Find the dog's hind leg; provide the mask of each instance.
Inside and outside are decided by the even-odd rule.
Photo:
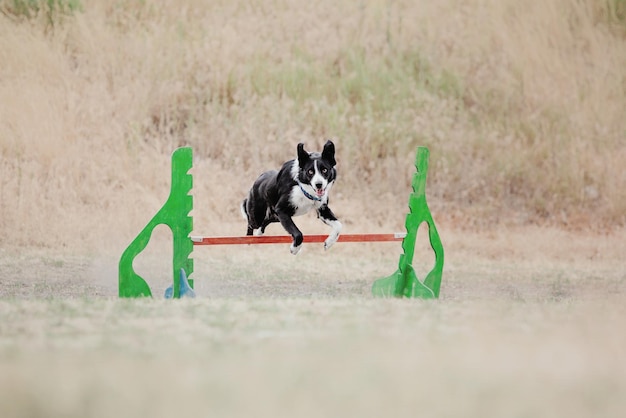
[[[242,213],[245,213],[248,223],[246,235],[262,235],[266,225],[266,219],[267,207],[262,201],[256,200],[246,199],[242,205]]]
[[[257,230],[255,235],[260,236],[262,236],[265,232],[266,227],[272,222],[270,221],[266,220],[264,220],[260,228]]]
[[[318,216],[324,223],[332,228],[332,231],[327,238],[324,243],[324,249],[328,250],[338,239],[342,229],[342,224],[335,216],[331,210],[327,205],[322,205],[318,210]]]
[[[259,236],[264,234],[266,228],[269,224],[279,222],[279,220],[274,212],[269,208],[267,210],[266,216],[261,225],[259,230],[257,231],[257,235],[260,235]]]

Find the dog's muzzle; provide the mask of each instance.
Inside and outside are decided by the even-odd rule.
[[[323,188],[319,188],[313,187],[314,191],[315,191],[315,195],[312,195],[305,190],[302,183],[298,183],[302,192],[304,196],[311,200],[320,201],[321,201],[327,189]]]

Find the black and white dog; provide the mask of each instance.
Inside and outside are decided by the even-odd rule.
[[[292,217],[306,214],[314,208],[317,212],[318,218],[331,227],[332,231],[324,243],[324,248],[328,249],[336,242],[341,232],[342,226],[328,206],[329,194],[337,175],[335,167],[336,163],[334,143],[328,139],[321,153],[305,151],[303,143],[297,144],[297,159],[285,162],[281,169],[263,172],[254,183],[247,198],[242,201],[241,210],[248,223],[247,235],[262,235],[269,224],[275,222],[280,222],[284,228],[293,238],[293,242],[290,248],[292,254],[297,254],[301,248],[303,237],[302,233],[294,223]]]

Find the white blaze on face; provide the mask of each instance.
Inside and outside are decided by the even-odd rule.
[[[321,175],[318,165],[317,159],[314,163],[314,167],[315,173],[312,178],[310,183],[314,191],[318,197],[322,197],[326,190],[328,183],[326,179]]]

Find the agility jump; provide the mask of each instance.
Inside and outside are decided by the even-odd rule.
[[[190,236],[194,245],[230,245],[253,244],[290,244],[292,240],[291,236],[234,236],[210,237]],[[400,241],[407,235],[404,233],[396,233],[392,234],[344,234],[339,236],[338,242],[381,242]],[[303,243],[322,243],[327,239],[327,235],[305,235]]]
[[[120,297],[148,297],[153,295],[147,282],[133,270],[133,259],[148,246],[152,232],[157,225],[165,224],[171,229],[173,237],[173,284],[166,292],[166,297],[177,298],[188,295],[194,295],[192,274],[194,270],[193,260],[190,256],[194,246],[292,243],[292,236],[258,236],[212,237],[190,236],[193,229],[193,218],[189,215],[193,207],[193,197],[190,193],[193,185],[193,177],[188,173],[192,166],[193,151],[189,146],[176,149],[172,155],[172,176],[170,194],[166,202],[125,250],[120,259],[118,281]],[[416,171],[412,180],[412,192],[409,197],[409,212],[406,216],[405,223],[406,233],[384,234],[344,234],[339,236],[338,242],[349,243],[402,241],[402,253],[399,258],[398,268],[392,275],[373,281],[372,294],[377,297],[438,298],[442,277],[444,257],[443,247],[426,201],[425,191],[429,157],[429,150],[424,147],[418,147],[415,162]],[[424,222],[428,227],[430,244],[435,254],[435,265],[422,281],[418,278],[412,265],[417,231]],[[304,243],[324,242],[326,235],[304,235]]]

